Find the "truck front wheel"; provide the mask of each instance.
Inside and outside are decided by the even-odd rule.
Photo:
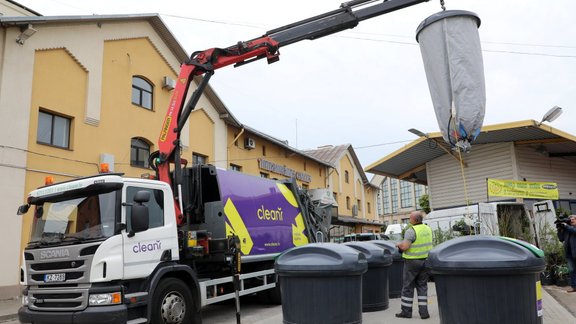
[[[201,319],[200,312],[196,311],[194,307],[192,295],[187,285],[181,280],[174,278],[168,278],[161,281],[158,285],[152,299],[152,319],[151,323],[177,324],[186,323],[201,323]]]

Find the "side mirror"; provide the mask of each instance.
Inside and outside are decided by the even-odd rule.
[[[30,207],[30,205],[28,204],[23,205],[19,206],[18,210],[17,211],[17,215],[23,215],[27,213]]]
[[[145,190],[136,192],[134,199],[134,203],[131,208],[130,219],[131,229],[127,237],[132,237],[138,232],[142,232],[148,230],[149,226],[149,211],[148,207],[142,203],[150,201],[150,192]]]

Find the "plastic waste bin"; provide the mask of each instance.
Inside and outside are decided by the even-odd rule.
[[[284,323],[314,324],[323,323],[329,324],[342,323],[362,323],[362,275],[366,272],[368,267],[365,255],[357,250],[342,244],[330,243],[312,243],[306,245],[293,248],[280,255],[275,262],[275,269],[280,279],[283,319]]]
[[[390,251],[368,241],[364,242],[348,242],[343,244],[353,248],[364,254],[366,258],[368,267],[367,272],[362,275],[362,312],[370,312],[384,310],[389,307],[388,270],[393,261]]]
[[[374,240],[370,242],[379,246],[387,250],[391,253],[392,257],[392,265],[389,267],[388,272],[389,284],[388,282],[389,294],[389,298],[400,298],[402,290],[403,280],[404,259],[393,241],[379,240]]]
[[[484,236],[467,236],[446,241],[429,252],[428,265],[435,279],[440,319],[441,324],[482,323],[520,323],[524,324],[543,323],[542,294],[539,274],[545,267],[543,252],[529,243],[504,237]]]

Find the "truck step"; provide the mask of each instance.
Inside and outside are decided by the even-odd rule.
[[[127,324],[133,324],[146,323],[149,321],[145,318],[140,318],[136,319],[127,321]]]

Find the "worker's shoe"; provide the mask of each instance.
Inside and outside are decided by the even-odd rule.
[[[420,314],[421,319],[426,319],[430,318],[430,317],[429,313],[424,313],[426,314]]]
[[[397,313],[394,315],[398,318],[412,318],[412,315],[404,312],[399,312],[401,313]]]
[[[572,287],[570,289],[569,287],[566,291],[566,292],[571,293],[576,292],[576,288]]]

